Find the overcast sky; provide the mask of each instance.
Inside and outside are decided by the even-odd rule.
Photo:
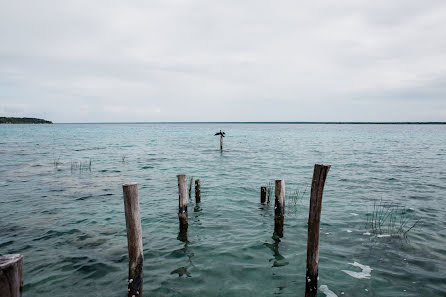
[[[0,116],[28,116],[44,118],[58,122],[149,121],[446,121],[446,1],[417,0],[375,1],[348,0],[326,1],[169,1],[92,1],[0,0]]]

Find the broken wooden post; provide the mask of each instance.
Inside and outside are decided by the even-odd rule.
[[[143,284],[143,263],[144,259],[142,241],[142,233],[140,215],[140,211],[138,193],[138,187],[136,183],[132,183],[128,184],[123,185],[125,215],[128,244],[129,267],[128,288],[128,297],[137,296],[142,296]]]
[[[260,202],[263,204],[265,203],[266,199],[266,188],[267,187],[263,186],[261,188],[260,198]]]
[[[201,201],[201,190],[200,179],[196,179],[195,182],[195,200],[196,204],[200,203]]]
[[[317,284],[318,272],[319,250],[320,226],[320,221],[324,184],[331,165],[316,164],[315,163],[311,189],[309,214],[308,223],[307,259],[306,266],[306,280],[305,297],[313,297],[317,296]]]
[[[285,210],[285,181],[281,179],[279,180],[275,180],[275,206],[274,229],[274,234],[280,238],[283,237],[284,212]]]
[[[188,220],[187,205],[188,201],[187,194],[187,186],[186,175],[182,174],[178,175],[177,176],[178,180],[179,200],[179,209],[178,214],[180,226],[180,233],[184,235],[187,231],[188,227]]]
[[[19,254],[10,254],[8,255],[0,256],[0,296],[5,297],[18,297],[22,296],[23,282],[23,261],[24,257]]]

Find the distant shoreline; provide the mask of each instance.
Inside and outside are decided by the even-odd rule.
[[[304,124],[317,124],[340,125],[445,125],[446,122],[85,122],[83,123],[68,122],[64,123],[54,123],[57,124],[297,124],[295,125]]]
[[[46,120],[37,118],[33,118],[23,117],[22,118],[16,117],[0,117],[0,124],[54,124],[50,121]]]

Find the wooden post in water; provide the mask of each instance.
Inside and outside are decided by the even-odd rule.
[[[219,132],[215,133],[215,135],[213,136],[220,135],[220,149],[222,152],[223,148],[223,137],[225,137],[225,132],[223,132],[220,130]]]
[[[307,259],[306,266],[305,297],[313,297],[317,296],[317,287],[319,252],[320,224],[320,220],[322,204],[323,191],[325,182],[330,166],[330,165],[315,164],[311,189],[309,214],[308,223]]]
[[[0,297],[18,297],[22,296],[23,282],[23,261],[24,257],[19,254],[10,254],[8,255],[0,256]]]
[[[191,194],[193,182],[194,181],[193,177],[190,177],[189,183],[188,194],[189,199],[191,199]]]
[[[196,204],[200,203],[201,201],[201,188],[200,179],[196,179],[195,182],[195,200]]]
[[[283,237],[284,212],[285,210],[285,181],[281,179],[279,180],[275,180],[275,206],[274,229],[274,234],[280,238]]]
[[[260,198],[260,202],[263,204],[265,203],[266,199],[266,188],[267,187],[263,186],[261,188]]]
[[[188,219],[187,206],[188,202],[187,193],[187,186],[186,175],[182,174],[178,175],[177,176],[178,180],[179,200],[179,209],[178,214],[180,226],[180,233],[184,234],[187,232],[188,226]]]
[[[142,296],[143,284],[143,263],[144,259],[142,241],[142,233],[140,216],[140,212],[138,192],[138,187],[136,183],[123,184],[124,204],[125,214],[128,245],[129,266],[128,289],[128,297],[138,296]]]

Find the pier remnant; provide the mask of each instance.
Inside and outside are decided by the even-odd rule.
[[[275,209],[274,226],[274,234],[280,238],[283,237],[284,212],[285,210],[285,181],[282,179],[278,179],[280,180],[275,180],[275,206],[274,211]]]
[[[139,202],[138,191],[138,187],[136,183],[123,184],[125,214],[128,245],[129,266],[128,289],[128,297],[137,296],[142,296],[143,284],[143,263],[144,259],[142,241],[142,233]]]
[[[5,297],[18,297],[22,296],[23,282],[23,261],[24,257],[19,254],[7,254],[9,255],[0,256],[0,296]]]
[[[306,280],[305,297],[313,297],[317,296],[318,263],[319,259],[319,249],[320,227],[320,219],[321,213],[323,192],[326,178],[331,165],[316,164],[315,163],[311,189],[309,214],[308,223],[307,259],[306,264]]]
[[[200,179],[196,179],[195,182],[195,200],[196,204],[200,203],[201,201],[201,188]]]
[[[182,174],[178,175],[177,176],[178,180],[179,200],[179,208],[178,213],[180,228],[180,234],[185,234],[187,233],[188,225],[188,219],[187,206],[188,202],[187,189],[187,184],[186,175]]]
[[[220,149],[222,152],[223,148],[223,137],[225,137],[225,132],[223,132],[220,130],[219,132],[215,133],[214,137],[215,136],[220,135]]]
[[[266,201],[266,187],[264,186],[261,187],[260,196],[260,201],[263,205]]]

